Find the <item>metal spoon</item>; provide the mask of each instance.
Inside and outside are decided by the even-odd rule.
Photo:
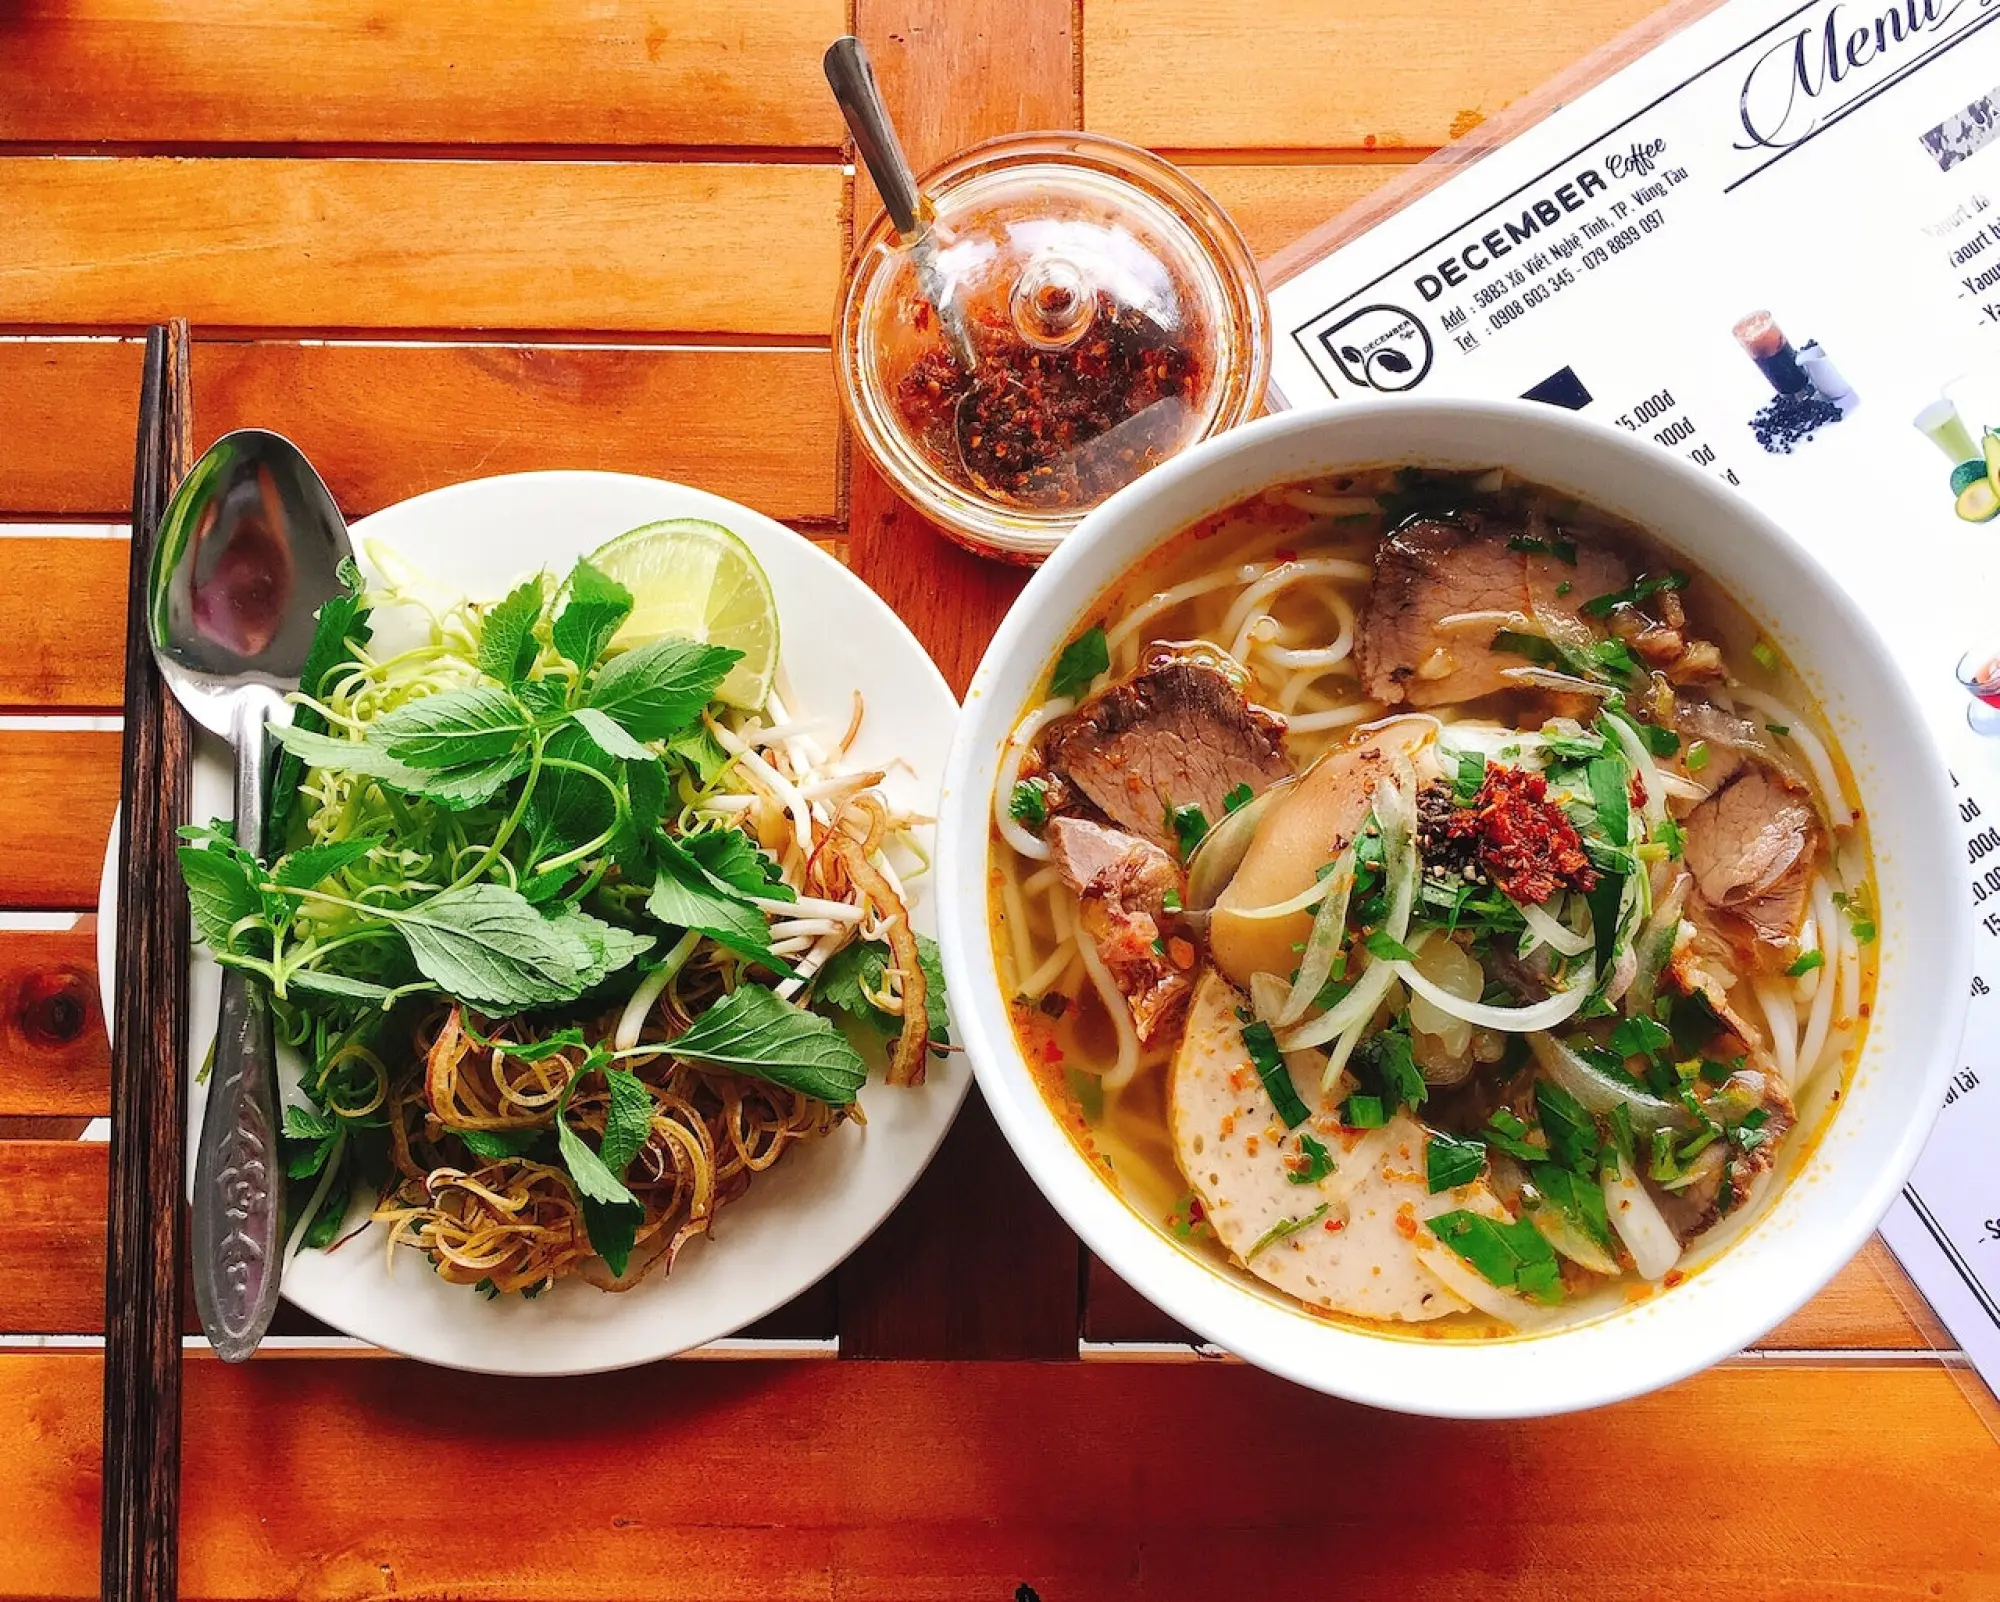
[[[879,91],[866,50],[857,38],[844,35],[828,47],[823,60],[825,75],[860,155],[883,201],[884,208],[911,256],[922,295],[933,307],[955,360],[968,377],[977,369],[978,361],[966,324],[938,260],[936,244],[930,230],[929,211]]]
[[[236,841],[254,855],[262,855],[269,762],[268,723],[290,721],[286,693],[298,689],[320,606],[342,590],[338,569],[351,553],[346,524],[320,477],[297,447],[276,434],[250,428],[226,434],[199,458],[164,512],[148,583],[150,639],[161,674],[189,715],[203,727],[230,740],[235,752]],[[276,1306],[282,1263],[283,1188],[270,1001],[261,983],[233,968],[224,968],[216,1041],[196,1162],[192,1230],[196,1301],[205,1335],[224,1361],[247,1359],[262,1340]]]

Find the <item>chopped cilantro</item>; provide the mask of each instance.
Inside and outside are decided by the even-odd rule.
[[[1486,764],[1484,756],[1476,751],[1461,751],[1457,757],[1453,798],[1461,805],[1468,805],[1474,801],[1484,783]]]
[[[1169,824],[1173,827],[1183,859],[1190,856],[1209,832],[1210,825],[1199,805],[1189,804],[1171,809],[1167,815]]]
[[[1694,740],[1687,748],[1684,760],[1687,771],[1691,773],[1699,772],[1707,766],[1710,758],[1710,752],[1707,742],[1703,740]]]
[[[1161,901],[1162,909],[1169,912],[1179,912],[1183,909],[1180,895],[1175,887],[1170,887],[1163,893]]]
[[[1647,1015],[1641,1014],[1622,1019],[1612,1031],[1609,1042],[1610,1050],[1621,1059],[1637,1056],[1651,1058],[1672,1045],[1672,1035],[1664,1025]]]
[[[1549,1143],[1551,1155],[1566,1168],[1586,1173],[1595,1171],[1599,1146],[1595,1125],[1589,1113],[1576,1098],[1551,1081],[1543,1079],[1535,1085],[1535,1101],[1538,1120]]]
[[[1685,832],[1681,825],[1672,818],[1663,818],[1655,833],[1657,841],[1664,846],[1670,859],[1679,860],[1685,853]]]
[[[1499,1221],[1462,1209],[1439,1214],[1426,1223],[1432,1234],[1490,1283],[1503,1288],[1520,1289],[1548,1304],[1561,1301],[1560,1269],[1552,1248],[1527,1219]]]
[[[1495,1110],[1489,1118],[1484,1134],[1488,1144],[1522,1161],[1529,1162],[1541,1161],[1548,1156],[1546,1147],[1534,1144],[1528,1138],[1528,1126],[1515,1112],[1504,1106]]]
[[[1676,571],[1658,575],[1642,575],[1625,590],[1598,596],[1584,603],[1580,609],[1587,616],[1604,618],[1621,605],[1638,605],[1661,591],[1683,589],[1689,582],[1688,574]]]
[[[1833,899],[1835,905],[1848,916],[1851,933],[1859,944],[1873,943],[1877,936],[1877,929],[1867,891],[1863,889],[1852,892],[1834,892]]]
[[[1324,1217],[1330,1210],[1330,1203],[1323,1203],[1303,1217],[1282,1219],[1263,1234],[1244,1256],[1246,1262],[1278,1242],[1309,1227]]]
[[[1096,678],[1109,669],[1109,657],[1107,636],[1102,626],[1093,626],[1067,645],[1059,657],[1050,679],[1049,694],[1058,698],[1073,697],[1088,689]]]
[[[1374,930],[1365,937],[1364,945],[1370,954],[1383,961],[1415,961],[1415,953],[1384,930]]]
[[[1316,1183],[1334,1172],[1337,1166],[1325,1145],[1308,1132],[1299,1136],[1300,1153],[1307,1160],[1304,1168],[1288,1168],[1287,1175],[1289,1182],[1300,1185]]]
[[[1046,825],[1048,814],[1046,798],[1047,780],[1032,777],[1017,784],[1009,801],[1008,812],[1013,819],[1032,831],[1038,832]]]
[[[1571,593],[1574,587],[1571,581],[1565,579],[1558,583],[1554,593],[1558,598],[1567,596]]]
[[[1463,1139],[1432,1130],[1428,1136],[1426,1147],[1427,1186],[1430,1193],[1437,1194],[1471,1182],[1485,1169],[1487,1158],[1486,1144],[1476,1137]]]
[[[1223,803],[1225,814],[1233,813],[1249,803],[1255,796],[1248,782],[1238,784],[1225,795]]]

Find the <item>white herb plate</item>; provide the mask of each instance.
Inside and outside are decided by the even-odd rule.
[[[860,1096],[867,1124],[847,1123],[828,1139],[795,1149],[718,1215],[713,1237],[690,1242],[675,1266],[615,1295],[570,1279],[535,1300],[487,1298],[440,1280],[418,1254],[402,1249],[387,1263],[384,1228],[373,1225],[332,1252],[303,1251],[286,1264],[282,1293],[305,1312],[352,1336],[427,1362],[485,1372],[544,1376],[607,1370],[662,1358],[734,1333],[822,1279],[876,1228],[914,1183],[945,1134],[971,1079],[961,1056],[931,1060],[924,1087],[899,1091],[872,1079]],[[613,536],[650,521],[693,515],[724,524],[745,540],[768,573],[780,608],[783,670],[798,703],[788,710],[844,726],[857,689],[867,712],[851,754],[855,766],[889,769],[884,787],[899,805],[932,816],[958,707],[934,663],[893,612],[837,561],[771,519],[706,492],[638,476],[561,470],[482,479],[422,494],[354,525],[356,555],[371,582],[370,545],[388,549],[452,595],[496,599],[537,568],[558,574]],[[205,1062],[213,1035],[221,970],[197,947],[191,973],[190,1064]],[[229,753],[207,736],[198,747],[192,798],[196,819],[229,813]],[[100,888],[99,960],[106,1018],[115,1012],[116,828]],[[927,876],[912,884],[914,927],[936,934],[934,892]],[[190,1083],[190,1174],[205,1085]],[[281,1050],[280,1079],[294,1101],[300,1063]],[[378,638],[415,624],[378,612]],[[367,1216],[357,1203],[348,1228]]]

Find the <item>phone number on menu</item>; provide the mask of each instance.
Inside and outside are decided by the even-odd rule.
[[[1565,266],[1501,304],[1495,305],[1519,286],[1515,283],[1497,280],[1473,292],[1475,309],[1492,308],[1487,319],[1490,329],[1497,331],[1549,299],[1557,291],[1576,281],[1573,269]],[[1579,257],[1581,268],[1591,271],[1640,242],[1642,238],[1664,224],[1664,214],[1658,208],[1641,215],[1632,223],[1585,249]]]

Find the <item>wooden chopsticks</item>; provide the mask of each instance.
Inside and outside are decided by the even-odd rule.
[[[165,505],[190,464],[192,441],[188,325],[178,319],[147,334],[136,444],[125,664],[116,986],[113,1010],[110,1171],[106,1265],[101,1594],[109,1602],[154,1602],[177,1595],[177,1531],[181,1426],[180,1396],[189,914],[175,854],[176,830],[186,818],[192,739],[189,721],[159,676],[148,641],[147,582],[151,553]]]

